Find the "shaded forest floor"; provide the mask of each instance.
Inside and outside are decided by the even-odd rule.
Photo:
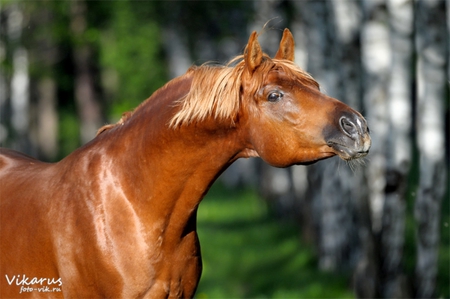
[[[320,272],[317,268],[317,262],[312,247],[301,243],[299,235],[299,229],[294,224],[282,223],[271,216],[266,206],[258,197],[254,191],[248,190],[228,190],[216,183],[201,204],[198,213],[198,229],[202,251],[203,261],[203,272],[196,298],[354,298],[350,285],[350,275],[340,275]]]

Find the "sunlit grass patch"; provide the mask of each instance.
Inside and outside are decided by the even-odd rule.
[[[294,224],[282,223],[272,218],[266,206],[252,190],[229,191],[217,184],[202,202],[198,214],[198,230],[202,248],[203,262],[203,272],[196,298],[352,298],[348,277],[324,273],[317,270],[316,261],[311,247],[301,244],[299,236],[299,229]]]

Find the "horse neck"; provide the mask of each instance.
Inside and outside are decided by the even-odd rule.
[[[124,124],[100,134],[92,144],[87,151],[91,153],[98,151],[102,153],[103,165],[111,165],[109,171],[121,185],[121,190],[127,199],[134,207],[140,218],[153,222],[147,225],[154,225],[154,219],[160,219],[163,226],[170,224],[175,229],[172,219],[176,219],[178,230],[186,230],[182,226],[196,221],[190,221],[194,216],[199,203],[213,182],[224,169],[240,156],[242,142],[238,128],[218,127],[214,120],[207,120],[201,124],[195,124],[173,128],[168,127],[169,121],[178,108],[174,102],[187,92],[191,82],[190,78],[185,78],[155,94],[127,120]]]

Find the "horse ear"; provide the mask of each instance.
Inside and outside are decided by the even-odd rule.
[[[257,39],[257,33],[255,30],[250,36],[248,43],[244,52],[244,56],[245,66],[249,73],[249,74],[253,74],[254,70],[261,64],[262,60],[263,53],[262,52],[261,47]]]
[[[294,61],[295,55],[295,44],[293,36],[289,29],[285,28],[283,34],[279,48],[274,58],[277,59],[285,59],[290,61]]]

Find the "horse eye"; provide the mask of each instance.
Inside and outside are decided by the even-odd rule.
[[[268,97],[268,101],[272,102],[276,102],[280,100],[283,96],[283,93],[282,93],[278,91],[274,91],[270,93],[269,93]]]

